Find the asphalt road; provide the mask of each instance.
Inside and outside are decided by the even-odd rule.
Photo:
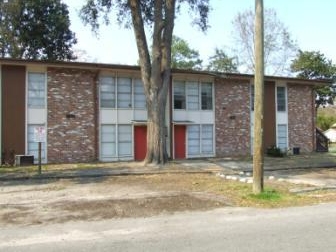
[[[148,252],[155,251],[253,251],[287,251],[325,251],[335,251],[336,247],[336,203],[304,207],[277,209],[223,208],[205,212],[189,212],[172,215],[164,215],[147,218],[110,220],[93,222],[70,222],[62,224],[39,226],[16,226],[0,228],[0,251],[104,251],[144,251]]]

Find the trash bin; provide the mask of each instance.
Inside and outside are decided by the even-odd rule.
[[[300,153],[300,148],[298,147],[293,147],[293,155],[299,155]]]

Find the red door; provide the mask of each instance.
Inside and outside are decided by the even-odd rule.
[[[145,126],[134,126],[134,158],[136,161],[140,161],[144,160],[146,156],[147,144],[147,127]]]
[[[186,146],[185,148],[186,140],[186,126],[184,125],[175,125],[174,128],[174,158],[177,159],[184,159],[186,156]]]

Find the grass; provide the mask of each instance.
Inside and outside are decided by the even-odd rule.
[[[280,201],[282,197],[282,194],[273,189],[265,189],[264,191],[258,194],[250,194],[249,197],[251,197],[253,199],[265,201],[269,201],[276,202]]]

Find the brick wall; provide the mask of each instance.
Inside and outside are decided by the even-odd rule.
[[[97,116],[96,109],[96,73],[92,71],[84,70],[61,68],[48,68],[48,82],[47,86],[48,104],[48,163],[76,162],[88,162],[97,160],[96,117]]]
[[[300,147],[300,152],[310,152],[314,151],[315,147],[315,113],[314,96],[312,88],[308,86],[289,84],[288,87],[288,130],[289,148]]]
[[[235,81],[231,80],[217,79],[215,82],[215,92],[216,141],[216,156],[250,155],[250,86],[248,82],[244,81]]]

